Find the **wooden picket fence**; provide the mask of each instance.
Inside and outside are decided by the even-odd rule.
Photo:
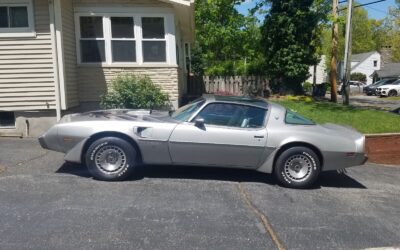
[[[260,95],[265,96],[265,94],[269,89],[269,82],[267,78],[263,76],[213,76],[215,77],[207,76],[190,76],[188,82],[188,95],[200,95],[204,93],[214,94],[235,95]]]

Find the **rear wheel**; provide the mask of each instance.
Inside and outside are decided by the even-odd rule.
[[[320,162],[318,157],[314,151],[306,147],[293,147],[288,149],[281,153],[277,160],[275,165],[275,169],[274,173],[279,182],[284,186],[291,188],[306,188],[311,186],[317,179],[321,170]]]
[[[125,180],[132,175],[137,165],[137,153],[135,148],[128,142],[122,139],[114,137],[106,137],[94,141],[89,147],[86,153],[85,160],[89,171],[95,179],[106,181],[120,181]]]
[[[391,97],[397,96],[397,91],[393,90],[391,90],[390,92],[389,90],[388,96]]]

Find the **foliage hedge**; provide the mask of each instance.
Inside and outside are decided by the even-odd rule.
[[[119,74],[112,81],[109,91],[101,97],[100,107],[107,109],[115,109],[119,108],[124,109],[161,109],[167,107],[169,103],[168,95],[162,92],[161,88],[152,82],[150,78],[146,76],[137,76],[133,74]]]

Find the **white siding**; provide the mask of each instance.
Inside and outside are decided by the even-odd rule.
[[[65,88],[66,108],[74,107],[79,105],[78,90],[77,66],[76,49],[75,30],[73,5],[71,0],[61,0],[62,18],[62,26],[63,48],[64,62]]]
[[[352,67],[351,73],[354,73],[359,72],[365,74],[367,77],[367,84],[372,84],[373,80],[373,78],[369,76],[371,76],[375,70],[379,70],[380,69],[381,61],[381,57],[379,53],[377,52],[370,56],[365,60]],[[377,61],[377,67],[374,67],[374,61]]]
[[[55,109],[55,96],[54,67],[52,59],[52,48],[49,21],[49,6],[47,0],[34,0],[35,31],[37,36],[34,38],[0,38],[0,110],[10,110],[8,111],[20,110]]]
[[[326,82],[327,82],[327,76],[326,63],[326,59],[325,55],[322,55],[319,64],[317,65],[316,76],[316,84],[320,84]],[[310,76],[308,80],[307,81],[311,83],[313,83],[314,67],[315,66],[310,66],[309,71]]]

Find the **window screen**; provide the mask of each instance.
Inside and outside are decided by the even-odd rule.
[[[14,112],[0,112],[0,127],[15,127],[15,117]]]
[[[165,35],[164,18],[158,17],[143,17],[142,20],[143,42],[142,46],[143,48],[143,62],[166,62],[166,44]]]

